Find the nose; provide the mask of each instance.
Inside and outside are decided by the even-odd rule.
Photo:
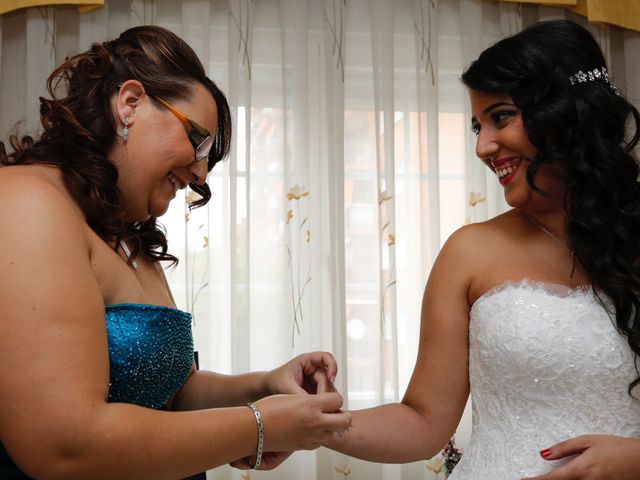
[[[208,163],[206,158],[199,161],[193,161],[189,167],[189,171],[192,177],[192,181],[200,185],[204,184],[206,180],[208,172]]]
[[[495,158],[500,147],[490,128],[488,129],[482,129],[478,134],[476,142],[476,155],[484,161],[490,163],[492,158]]]

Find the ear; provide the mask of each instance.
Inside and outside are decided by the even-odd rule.
[[[146,94],[145,89],[141,82],[137,80],[131,79],[122,83],[117,94],[115,107],[117,117],[120,123],[124,124],[125,118],[127,118],[129,127],[134,123],[136,110],[140,105]]]

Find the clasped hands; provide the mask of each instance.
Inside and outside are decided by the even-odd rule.
[[[264,378],[267,396],[255,403],[264,416],[265,444],[260,470],[269,470],[275,468],[290,456],[293,451],[300,449],[308,450],[318,448],[332,436],[334,432],[341,432],[349,428],[351,421],[350,414],[341,411],[342,399],[334,387],[333,382],[337,374],[337,362],[331,354],[326,352],[311,352],[296,357],[279,367],[266,373]],[[248,469],[250,458],[242,458],[229,464],[235,468]]]

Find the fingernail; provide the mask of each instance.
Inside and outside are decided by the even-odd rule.
[[[540,451],[540,455],[544,458],[546,458],[550,456],[551,454],[551,450],[549,449],[544,449]]]

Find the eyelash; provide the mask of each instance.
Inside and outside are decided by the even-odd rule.
[[[493,121],[496,126],[500,126],[498,124],[502,122],[515,116],[516,112],[512,110],[503,110],[501,111],[493,112],[491,116]]]
[[[518,113],[513,110],[499,110],[501,111],[492,112],[491,117],[494,125],[499,128],[503,127],[505,121],[514,117]],[[480,127],[479,123],[475,123],[471,125],[471,130],[473,134],[478,135],[480,131]]]

